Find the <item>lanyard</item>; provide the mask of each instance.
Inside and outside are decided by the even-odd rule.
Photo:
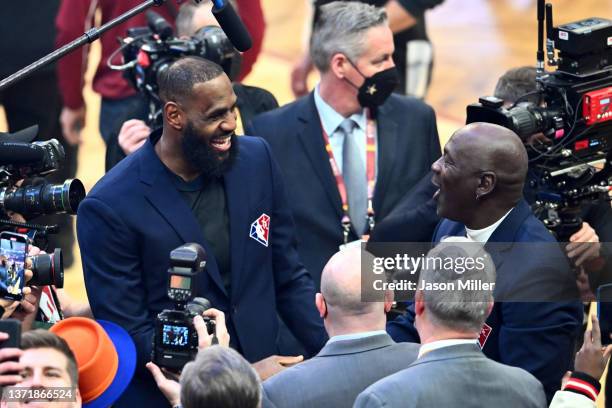
[[[376,181],[375,176],[376,154],[377,150],[376,139],[376,125],[370,114],[370,110],[366,109],[367,118],[366,133],[366,169],[367,183],[368,205],[367,214],[369,230],[371,232],[374,227],[375,221],[374,222],[373,198]],[[322,123],[321,124],[326,153],[328,153],[330,165],[336,181],[337,187],[341,197],[343,214],[341,221],[344,235],[344,244],[348,244],[348,237],[351,226],[346,186],[341,172],[334,157],[333,151],[329,140],[329,136],[326,131]],[[345,137],[350,137],[350,135],[345,135]]]

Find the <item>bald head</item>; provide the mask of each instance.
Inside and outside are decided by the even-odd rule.
[[[472,123],[456,131],[445,146],[443,156],[432,165],[433,176],[431,181],[440,188],[437,195],[437,211],[439,216],[463,223],[470,228],[475,229],[483,228],[495,222],[518,203],[523,195],[523,187],[527,172],[528,159],[526,151],[519,137],[509,129],[489,123]]]
[[[504,191],[521,196],[524,182],[527,173],[528,159],[526,151],[521,140],[517,134],[506,128],[498,125],[487,123],[472,123],[458,130],[451,138],[454,147],[458,150],[460,154],[470,156],[476,171],[490,171],[496,174],[496,192]]]
[[[321,284],[321,292],[327,304],[328,309],[334,317],[363,315],[381,309],[377,303],[372,303],[362,302],[361,291],[361,267],[362,261],[367,262],[373,265],[373,256],[365,251],[361,251],[361,247],[350,247],[337,253],[328,261],[322,273]],[[372,258],[372,259],[363,259],[362,257]]]

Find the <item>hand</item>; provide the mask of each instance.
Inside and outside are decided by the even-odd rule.
[[[60,117],[60,122],[65,140],[71,145],[77,145],[82,143],[81,131],[85,125],[86,113],[86,109],[84,106],[75,110],[65,107],[62,110]]]
[[[591,318],[592,322],[592,329],[585,331],[584,338],[584,342],[581,348],[576,355],[575,360],[575,370],[585,373],[598,380],[599,380],[605,369],[608,360],[612,351],[612,344],[602,349],[601,338],[601,334],[598,320],[596,316],[592,314]]]
[[[313,70],[313,66],[312,62],[308,53],[306,53],[299,62],[294,65],[291,72],[291,88],[293,93],[295,97],[300,97],[306,95],[308,92],[308,88],[307,81],[309,73]]]
[[[253,362],[252,366],[261,378],[262,382],[289,367],[299,363],[303,361],[303,355],[295,356],[282,356],[274,355],[254,363]]]
[[[9,360],[18,360],[21,356],[23,352],[19,349],[13,348],[0,349],[0,388],[3,386],[11,386],[21,382],[24,379],[18,374],[14,374],[22,371],[23,367],[20,363],[13,361],[6,361]],[[0,331],[0,344],[9,339],[9,334]]]
[[[142,146],[146,141],[152,130],[143,121],[135,119],[130,119],[122,124],[118,137],[118,143],[124,153],[128,155],[132,153]]]
[[[24,287],[24,297],[19,303],[19,305],[12,314],[10,318],[19,319],[22,323],[22,331],[30,330],[38,309],[42,288],[35,286],[33,286],[26,289],[30,289],[27,294]]]
[[[210,308],[203,313],[204,316],[214,319],[215,323],[215,335],[218,340],[218,344],[222,346],[229,347],[230,340],[230,336],[227,330],[224,313],[219,310],[212,308]],[[213,335],[208,334],[205,322],[201,316],[196,316],[194,319],[194,325],[198,336],[199,344],[198,343],[199,350],[205,349],[213,344]]]
[[[159,389],[164,395],[169,402],[172,407],[180,405],[180,393],[181,389],[180,384],[176,381],[167,378],[157,365],[151,362],[146,364],[147,368],[151,373]]]
[[[0,304],[4,309],[4,313],[1,317],[1,319],[5,319],[11,317],[17,308],[21,305],[21,301],[19,301],[8,299],[4,299],[0,299]],[[25,299],[32,291],[30,287],[25,286],[22,291],[23,298]]]
[[[565,249],[568,257],[573,260],[576,266],[580,266],[586,261],[599,257],[601,244],[600,244],[598,235],[597,235],[592,227],[584,221],[581,229],[570,237],[570,242]]]

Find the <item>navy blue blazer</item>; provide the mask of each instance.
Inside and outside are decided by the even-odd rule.
[[[486,323],[491,329],[485,340],[483,351],[488,357],[505,364],[522,368],[534,375],[543,385],[549,401],[560,387],[561,376],[573,365],[574,343],[583,318],[582,305],[578,300],[576,284],[565,256],[553,237],[544,226],[532,213],[526,201],[521,200],[491,236],[485,248],[491,255],[496,266],[497,274],[494,296],[499,299],[543,300],[539,302],[496,302]],[[406,315],[401,316],[387,324],[387,330],[395,341],[420,342],[414,323],[414,311],[412,306]],[[465,236],[465,225],[444,218],[439,224],[434,235],[434,242],[438,242],[445,236]],[[529,247],[514,243],[541,243]],[[565,300],[562,302],[542,302],[546,300]]]
[[[261,136],[269,143],[286,182],[288,196],[296,223],[299,254],[318,287],[323,267],[343,242],[342,213],[341,199],[325,148],[321,124],[314,100],[314,93],[275,110],[256,116],[247,127],[247,133]],[[373,203],[376,223],[386,217],[405,194],[411,190],[429,171],[432,163],[440,157],[441,152],[437,129],[435,114],[431,107],[417,99],[393,94],[378,110],[377,123],[377,140],[378,146],[377,163],[378,171]],[[348,240],[357,240],[357,236],[352,230]]]
[[[167,273],[170,250],[188,242],[200,243],[208,253],[207,267],[197,278],[197,296],[205,297],[226,314],[228,328],[233,346],[252,362],[277,353],[278,312],[291,330],[313,356],[325,343],[327,336],[314,304],[314,284],[298,257],[293,223],[279,171],[268,146],[261,138],[238,137],[239,153],[233,167],[224,177],[225,190],[230,224],[231,292],[227,294],[212,251],[204,238],[195,216],[173,184],[170,174],[154,151],[154,141],[149,140],[142,148],[122,161],[99,181],[79,207],[77,228],[88,296],[95,317],[115,322],[128,330],[136,344],[138,359],[136,376],[118,407],[136,403],[140,406],[166,406],[167,402],[162,398],[144,364],[150,360],[155,317],[162,310],[173,306],[167,296]],[[263,213],[270,217],[268,246],[250,237],[251,226]]]

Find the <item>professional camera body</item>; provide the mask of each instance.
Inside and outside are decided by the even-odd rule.
[[[153,341],[152,361],[159,366],[176,371],[180,371],[186,363],[194,359],[198,351],[198,337],[193,324],[193,318],[212,307],[210,303],[206,298],[193,298],[197,274],[205,269],[206,261],[206,254],[203,248],[198,244],[190,243],[173,250],[170,255],[170,267],[168,271],[168,296],[175,304],[174,309],[167,309],[158,314],[155,323],[155,331]],[[203,316],[209,334],[213,334],[215,330],[215,321]]]
[[[552,5],[546,4],[547,32],[547,52],[549,64],[558,67],[557,71],[550,73],[544,71],[542,40],[539,41],[537,79],[537,92],[525,95],[511,107],[505,108],[502,100],[492,97],[482,97],[477,104],[467,106],[467,123],[488,122],[506,127],[517,133],[524,140],[529,156],[529,187],[536,192],[534,212],[559,239],[565,240],[581,227],[580,209],[583,204],[603,200],[609,201],[610,181],[611,174],[609,161],[612,144],[612,50],[611,46],[612,30],[612,21],[600,18],[589,18],[554,28],[552,24]],[[539,35],[543,38],[544,0],[538,2]],[[547,139],[546,143],[532,143],[531,135],[543,133]],[[520,101],[535,96],[539,103]],[[555,49],[558,53],[555,60]]]
[[[238,77],[242,59],[241,54],[237,51],[221,28],[214,26],[206,26],[197,31],[193,37],[185,38],[174,38],[172,27],[161,16],[154,12],[148,10],[147,15],[148,27],[138,27],[127,30],[127,36],[121,40],[121,47],[108,59],[108,65],[112,69],[125,71],[125,76],[134,87],[138,91],[146,97],[149,107],[149,114],[148,121],[149,125],[161,125],[161,112],[162,104],[158,94],[157,78],[177,59],[187,56],[198,56],[214,62],[220,65],[232,80]],[[119,51],[122,53],[124,64],[118,66],[110,63]]]

